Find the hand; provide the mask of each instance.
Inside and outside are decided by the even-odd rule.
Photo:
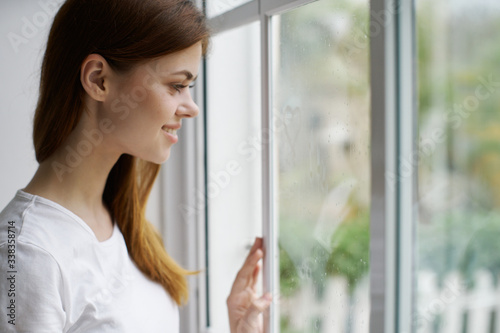
[[[266,310],[272,301],[272,296],[268,293],[259,298],[256,293],[256,285],[258,276],[260,269],[260,260],[265,255],[262,248],[263,244],[263,239],[257,237],[244,264],[238,273],[235,280],[230,294],[227,299],[227,303],[228,309],[231,333],[263,333],[263,320],[260,314]]]

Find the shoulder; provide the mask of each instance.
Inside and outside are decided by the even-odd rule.
[[[66,210],[62,207],[48,200],[18,190],[16,195],[0,214],[0,246],[6,246],[14,237],[18,246],[23,246],[35,248],[45,252],[57,258],[62,255],[66,256],[73,251],[70,250],[77,246],[81,246],[92,240],[92,236],[75,215]]]
[[[15,271],[19,269],[36,273],[40,271],[51,269],[58,272],[58,264],[51,252],[52,247],[48,245],[53,240],[50,236],[52,227],[50,219],[46,221],[46,212],[39,212],[40,208],[36,207],[36,199],[19,191],[16,195],[0,213],[0,256],[1,260],[0,265],[5,266],[3,271]]]

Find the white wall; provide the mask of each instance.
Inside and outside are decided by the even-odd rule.
[[[39,66],[43,54],[42,46],[44,46],[51,19],[36,0],[10,0],[0,2],[0,207],[4,207],[10,200],[18,189],[23,188],[31,178],[37,166],[31,141],[32,120],[38,93]],[[15,45],[9,40],[15,35],[23,38],[23,44]],[[26,28],[29,24],[25,22],[30,22],[35,29]],[[46,0],[40,3],[47,3],[50,1]]]

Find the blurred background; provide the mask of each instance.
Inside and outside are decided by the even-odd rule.
[[[418,60],[418,120],[419,142],[418,186],[419,206],[417,254],[418,266],[416,274],[417,304],[418,312],[414,314],[416,331],[421,332],[500,332],[498,279],[500,271],[500,109],[500,2],[484,0],[474,1],[450,0],[442,1],[416,0]]]

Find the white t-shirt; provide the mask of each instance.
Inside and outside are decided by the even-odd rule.
[[[179,313],[177,305],[160,284],[151,281],[139,271],[129,256],[123,236],[116,224],[110,239],[100,242],[87,224],[75,214],[54,202],[19,190],[15,197],[0,214],[0,332],[45,333],[74,332],[97,333],[136,333],[140,332],[157,333],[179,333]]]

